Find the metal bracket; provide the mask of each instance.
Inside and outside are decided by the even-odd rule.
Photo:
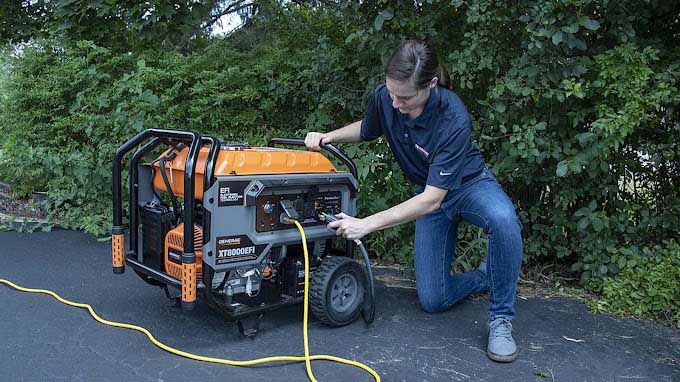
[[[164,292],[166,297],[170,300],[173,300],[174,302],[174,306],[180,306],[181,298],[178,294],[178,296],[173,296],[170,292],[167,285],[163,285],[162,288]]]
[[[263,317],[263,313],[259,313],[254,320],[251,328],[247,329],[244,329],[243,321],[242,319],[236,320],[239,332],[244,338],[254,339],[257,334],[261,321]]]
[[[262,192],[266,187],[261,181],[257,180],[250,183],[246,188],[244,192],[245,197],[244,204],[246,206],[257,206],[257,198]]]

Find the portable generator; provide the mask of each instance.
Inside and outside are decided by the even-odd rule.
[[[369,324],[374,318],[373,279],[367,252],[358,241],[365,266],[354,260],[354,245],[350,242],[343,242],[326,225],[338,212],[355,215],[358,191],[357,169],[351,159],[341,150],[331,145],[322,145],[323,149],[345,165],[349,171],[338,171],[330,160],[319,152],[278,148],[273,146],[287,145],[304,146],[304,139],[273,138],[267,147],[252,147],[242,144],[224,144],[221,140],[186,131],[148,129],[129,140],[118,149],[113,162],[113,206],[112,257],[114,274],[122,274],[128,264],[146,283],[163,288],[167,296],[176,299],[184,310],[193,309],[199,293],[209,306],[237,323],[240,333],[249,337],[256,334],[263,312],[302,302],[305,285],[301,235],[291,221],[296,220],[303,226],[309,253],[309,304],[314,315],[324,324],[338,326],[349,324],[361,314]],[[121,183],[122,158],[129,152],[135,150],[129,165],[129,248],[125,248]],[[158,151],[163,152],[150,162],[144,162],[145,156]],[[245,329],[242,322],[247,317],[254,317],[252,325]]]

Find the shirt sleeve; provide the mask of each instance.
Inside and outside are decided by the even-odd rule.
[[[437,147],[433,156],[428,170],[427,185],[433,186],[441,189],[452,190],[460,187],[465,163],[466,152],[468,148],[471,137],[471,124],[469,116],[466,112],[465,115],[458,118],[454,118],[448,123],[452,123],[456,125],[447,136],[443,138],[441,142]]]
[[[367,112],[361,123],[361,130],[360,135],[362,140],[373,140],[383,135],[383,132],[380,119],[381,93],[382,88],[385,85],[381,85],[376,88],[372,94],[369,101]]]

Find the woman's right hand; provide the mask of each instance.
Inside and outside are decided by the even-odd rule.
[[[320,143],[327,144],[332,143],[331,137],[327,134],[316,132],[308,132],[305,138],[305,144],[307,148],[312,150],[319,151],[321,150]]]

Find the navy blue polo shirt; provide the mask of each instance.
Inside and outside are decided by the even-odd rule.
[[[438,86],[432,90],[422,114],[414,119],[392,107],[392,100],[385,85],[381,84],[374,91],[370,99],[367,112],[361,124],[361,140],[372,140],[381,136],[385,136],[399,165],[409,180],[420,186],[430,185],[441,189],[452,190],[460,187],[464,180],[473,177],[483,169],[484,160],[481,154],[474,146],[471,140],[471,122],[470,117],[463,103],[457,95],[448,89]]]

